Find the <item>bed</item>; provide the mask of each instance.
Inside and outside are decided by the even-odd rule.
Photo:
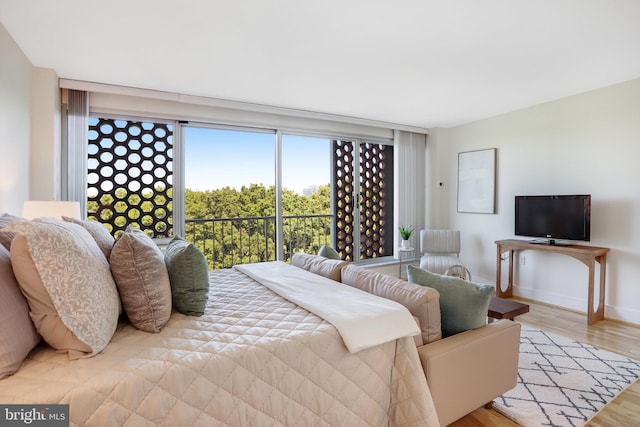
[[[209,272],[209,294],[204,314],[198,317],[173,312],[164,327],[157,333],[142,332],[125,319],[119,321],[115,333],[104,349],[92,357],[72,360],[43,343],[34,348],[15,374],[0,381],[0,404],[70,404],[70,426],[150,426],[154,425],[227,426],[299,425],[320,426],[432,426],[439,425],[413,338],[405,337],[352,353],[348,351],[336,327],[316,315],[280,296],[237,269]]]

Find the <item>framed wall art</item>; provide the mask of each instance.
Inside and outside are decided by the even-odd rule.
[[[480,213],[495,213],[495,180],[496,148],[458,153],[458,177],[457,212]]]

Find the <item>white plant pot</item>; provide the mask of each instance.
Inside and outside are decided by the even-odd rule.
[[[401,243],[401,248],[406,249],[410,247],[410,243],[409,240],[402,240]]]

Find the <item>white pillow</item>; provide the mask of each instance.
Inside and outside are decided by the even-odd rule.
[[[86,229],[96,242],[98,246],[104,254],[106,259],[109,260],[110,254],[115,241],[115,240],[104,225],[98,221],[88,220],[81,220],[69,217],[63,216],[62,220],[79,225]]]
[[[303,253],[293,253],[291,260],[291,265],[295,266],[336,281],[341,281],[341,269],[345,266],[349,264],[348,261],[337,259],[332,259],[322,256]]]

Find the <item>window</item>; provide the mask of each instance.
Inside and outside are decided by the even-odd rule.
[[[184,146],[185,236],[203,251],[208,261],[210,269],[228,268],[236,264],[265,261],[272,261],[277,258],[275,226],[275,132],[184,125],[182,129]]]
[[[243,263],[280,260],[288,261],[294,252],[316,253],[322,244],[333,245],[344,259],[356,262],[393,255],[393,169],[393,147],[381,142],[352,139],[337,139],[280,132],[273,130],[182,124],[176,125],[156,120],[117,119],[95,115],[89,118],[87,196],[87,216],[104,223],[116,237],[129,225],[140,228],[153,238],[169,238],[179,231],[205,253],[211,269],[226,268]],[[184,178],[178,181],[179,197],[174,199],[174,172]],[[181,136],[175,160],[173,140],[175,131]],[[174,224],[175,217],[183,218],[184,224]],[[179,209],[174,212],[174,201]]]
[[[173,125],[148,121],[137,121],[106,118],[90,117],[88,139],[87,213],[89,219],[95,219],[103,223],[116,238],[130,225],[139,228],[152,238],[164,238],[173,236]]]
[[[333,215],[331,203],[331,140],[326,138],[285,134],[281,137],[282,169],[282,213],[284,252],[284,258],[288,259],[292,254],[298,251],[316,254],[322,245],[333,245],[332,232],[332,223]]]
[[[330,165],[331,143],[330,139],[278,133],[266,130],[210,127],[185,125],[182,132],[184,140],[185,235],[204,252],[211,268],[224,268],[241,263],[290,259],[294,252],[317,253],[322,244],[331,244],[331,215]],[[281,165],[281,181],[277,182],[277,164]],[[277,199],[283,208],[277,210]],[[277,153],[281,153],[277,162]]]

